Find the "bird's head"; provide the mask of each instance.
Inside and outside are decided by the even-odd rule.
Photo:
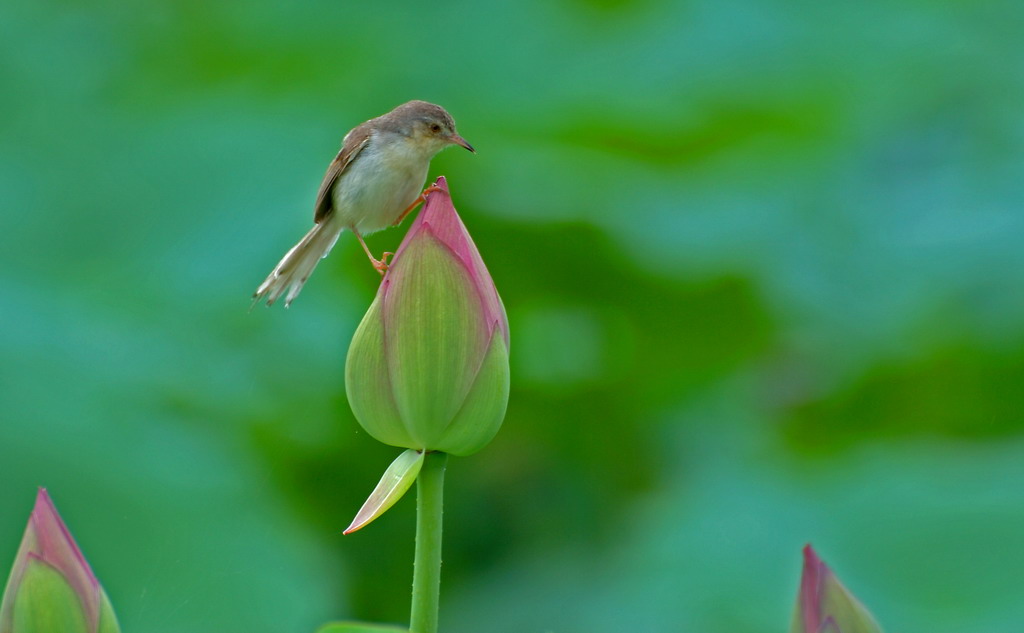
[[[447,111],[437,105],[422,101],[412,101],[398,107],[393,111],[404,133],[426,152],[434,154],[450,145],[458,145],[470,151],[475,153],[475,149],[462,137],[458,134],[454,121]]]

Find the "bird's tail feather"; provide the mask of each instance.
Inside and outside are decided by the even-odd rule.
[[[331,222],[325,221],[315,225],[294,247],[287,252],[270,274],[257,289],[253,296],[253,305],[265,300],[269,307],[284,293],[286,307],[298,296],[303,286],[321,259],[329,253],[341,233],[341,229],[330,226]]]

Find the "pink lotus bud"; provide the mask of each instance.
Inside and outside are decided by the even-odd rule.
[[[829,568],[817,555],[811,546],[807,545],[803,550],[804,563],[798,602],[790,633],[881,633],[881,629],[867,610],[842,584]]]
[[[45,489],[40,489],[0,605],[0,633],[118,633],[120,628],[106,595],[57,512]]]
[[[509,388],[509,329],[505,312],[493,282],[474,243],[455,210],[443,177],[435,184],[441,189],[432,193],[401,244],[373,302],[354,335],[346,366],[346,384],[349,401],[357,420],[370,435],[384,443],[405,448],[467,455],[479,450],[494,437],[504,418]]]

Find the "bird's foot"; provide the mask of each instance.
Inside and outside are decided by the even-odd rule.
[[[431,193],[443,190],[439,187],[432,184],[425,189],[399,216],[395,221],[392,226],[396,226],[400,224],[410,212],[414,210],[418,205],[425,202],[427,196]]]
[[[380,260],[371,257],[371,262],[374,268],[383,276],[389,268],[387,261],[389,257],[393,256],[393,253],[389,252],[384,252]]]

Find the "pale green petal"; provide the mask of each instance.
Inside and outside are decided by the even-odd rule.
[[[62,574],[53,567],[39,560],[33,560],[28,565],[18,587],[13,610],[12,629],[1,633],[90,633],[82,603]]]
[[[799,602],[798,603],[791,618],[790,633],[806,633]]]
[[[473,385],[461,409],[446,429],[443,439],[438,449],[459,456],[469,455],[479,450],[491,441],[500,428],[504,418],[508,400],[510,376],[508,353],[501,330],[495,330],[490,347]]]
[[[408,246],[395,266],[383,308],[386,348],[395,401],[415,444],[408,447],[435,450],[449,422],[459,410],[473,382],[487,345],[487,326],[482,317],[482,304],[463,264],[427,230],[423,230]]]
[[[120,627],[107,595],[101,588],[100,590],[101,602],[101,606],[99,624],[97,629],[97,633],[120,633]]]
[[[362,528],[380,516],[396,503],[408,490],[416,479],[421,469],[423,463],[424,453],[413,449],[408,449],[396,458],[384,473],[379,482],[344,533],[348,534]]]
[[[880,627],[869,612],[842,584],[835,575],[830,573],[825,577],[821,591],[821,600],[822,606],[821,613],[832,618],[842,633],[882,633]]]
[[[0,606],[0,633],[11,633],[13,612],[16,595],[16,589],[20,584],[21,577],[24,572],[24,567],[29,559],[28,554],[38,548],[34,530],[28,529],[25,534],[15,557],[13,566],[8,579]]]
[[[373,437],[382,443],[405,448],[417,448],[402,422],[392,394],[384,347],[384,338],[381,295],[377,296],[354,334],[348,353],[346,365],[346,390],[351,408],[360,425]]]

